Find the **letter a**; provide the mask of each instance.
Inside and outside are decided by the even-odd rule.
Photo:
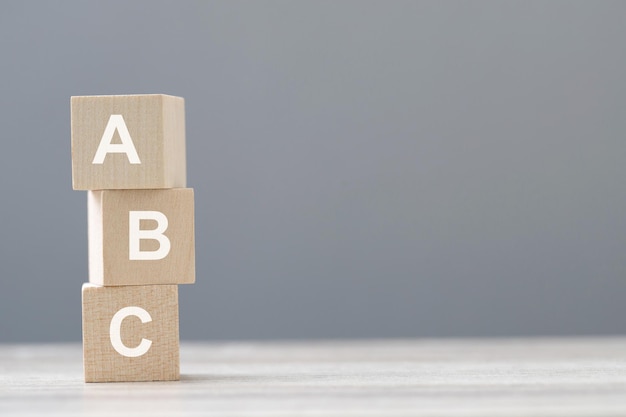
[[[110,340],[113,347],[118,353],[126,357],[138,357],[143,355],[150,349],[152,342],[151,340],[143,338],[138,346],[133,348],[129,348],[122,342],[121,335],[121,324],[124,319],[129,316],[135,316],[139,318],[143,324],[152,321],[150,314],[143,308],[134,306],[129,306],[121,309],[114,315],[110,323]]]
[[[168,219],[163,213],[156,211],[129,211],[129,260],[157,260],[165,258],[169,253],[171,245],[169,238],[163,234],[168,226]],[[149,239],[159,241],[159,249],[152,251],[141,251],[139,242],[143,239]],[[158,226],[152,230],[140,230],[140,224],[141,220],[155,220]]]
[[[141,164],[140,160],[122,115],[111,115],[108,122],[95,155],[92,164],[103,164],[105,158],[108,153],[124,153],[127,155],[128,159],[131,164]],[[116,129],[119,133],[122,144],[115,144],[111,143],[113,139]]]

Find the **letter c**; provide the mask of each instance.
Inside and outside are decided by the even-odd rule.
[[[151,348],[152,341],[147,339],[143,338],[138,346],[133,348],[126,347],[121,339],[121,324],[124,319],[129,316],[136,316],[144,323],[151,322],[152,319],[149,313],[141,307],[131,306],[120,309],[113,317],[110,324],[110,338],[113,348],[120,354],[126,357],[138,357],[143,355]]]

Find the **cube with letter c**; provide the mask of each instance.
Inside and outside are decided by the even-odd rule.
[[[91,284],[84,284],[82,289],[83,343],[84,373],[86,382],[157,381],[179,380],[180,376],[179,365],[178,285],[152,285],[113,287],[104,287]]]

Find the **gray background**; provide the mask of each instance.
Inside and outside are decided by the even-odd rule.
[[[186,97],[189,186],[196,188],[197,284],[180,289],[181,335],[182,339],[216,339],[614,334],[626,332],[626,81],[626,3],[622,2],[204,2],[13,2],[0,6],[0,123],[1,129],[0,342],[80,340],[80,286],[87,279],[86,192],[71,191],[69,96],[97,94],[164,93]]]

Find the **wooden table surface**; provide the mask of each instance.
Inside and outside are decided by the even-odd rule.
[[[319,415],[382,416],[426,415],[439,416],[593,416],[626,415],[626,338],[578,338],[574,339],[396,340],[358,341],[233,343],[181,343],[181,382],[84,384],[82,377],[81,345],[0,345],[0,416],[34,415],[71,416],[108,416],[121,415],[166,416],[234,415],[269,416]]]

